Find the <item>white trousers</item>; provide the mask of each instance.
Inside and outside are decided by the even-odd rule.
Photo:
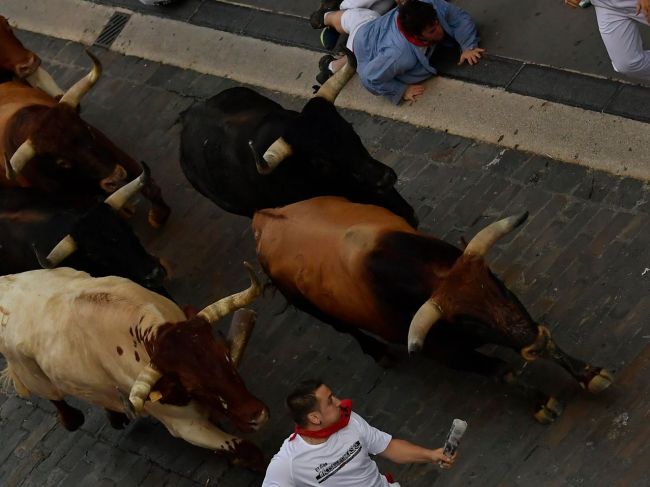
[[[349,50],[353,51],[353,47],[354,39],[359,28],[369,22],[379,17],[380,14],[372,10],[361,8],[352,8],[344,10],[341,19],[341,26],[349,35],[346,46]]]
[[[642,24],[649,25],[642,12],[636,16],[637,0],[591,0],[596,12],[600,33],[614,68],[617,72],[650,82],[650,50],[644,50],[639,29]]]
[[[353,52],[353,46],[354,38],[359,28],[363,25],[375,19],[395,6],[395,0],[344,0],[340,6],[340,10],[344,11],[341,17],[341,26],[345,32],[349,34],[346,47]]]

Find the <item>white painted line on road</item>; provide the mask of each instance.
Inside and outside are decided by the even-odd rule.
[[[424,95],[413,105],[396,106],[367,92],[355,77],[337,99],[337,106],[348,108],[499,145],[509,148],[523,150],[613,173],[650,181],[650,124],[510,93],[501,90],[439,77],[429,81]],[[222,77],[289,94],[304,97],[310,97],[319,54],[308,50],[285,46],[172,20],[134,13],[111,49],[118,52]],[[3,0],[2,13],[20,28],[87,44],[92,43],[114,10],[125,10],[100,6],[79,0]]]

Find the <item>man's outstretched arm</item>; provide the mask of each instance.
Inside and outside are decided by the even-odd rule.
[[[442,462],[441,468],[450,468],[455,461],[456,455],[450,459],[443,454],[443,449],[439,448],[434,450],[422,447],[401,439],[392,439],[386,449],[378,455],[398,464],[413,463],[435,463]]]

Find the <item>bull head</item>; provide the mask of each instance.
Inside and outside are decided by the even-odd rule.
[[[19,40],[15,36],[10,25],[6,18],[0,15],[0,45],[3,49],[0,53],[0,70],[14,71],[13,72],[17,78],[22,79],[26,78],[37,70],[40,65],[41,61],[34,53],[25,48]]]
[[[67,105],[74,109],[77,108],[81,99],[96,83],[102,71],[101,64],[97,58],[87,50],[86,53],[91,59],[94,65],[89,74],[73,85],[61,98],[59,103]],[[36,149],[33,142],[28,138],[14,153],[6,167],[6,177],[13,180],[23,169],[27,163],[37,155]]]
[[[105,199],[104,203],[108,205],[117,212],[132,198],[147,184],[150,178],[150,168],[142,161],[142,172],[139,177],[127,184]],[[45,258],[33,247],[40,265],[44,268],[54,268],[78,249],[77,245],[74,239],[71,235],[66,235],[50,252]]]
[[[348,61],[345,66],[327,80],[313,97],[323,98],[333,104],[336,98],[350,79],[356,74],[356,59],[353,53],[346,48],[345,51]],[[269,174],[283,161],[293,153],[293,149],[289,143],[281,136],[268,147],[261,160],[253,146],[252,140],[248,142],[256,162],[257,169],[260,174]]]
[[[244,262],[249,274],[251,283],[248,289],[221,299],[200,311],[197,315],[212,325],[216,324],[218,320],[237,309],[243,308],[252,302],[261,292],[260,283],[252,267],[248,262]],[[130,407],[126,414],[132,415],[141,411],[147,398],[158,399],[157,395],[151,392],[154,385],[162,376],[161,372],[157,370],[153,363],[149,363],[136,378],[129,394]],[[243,319],[241,324],[237,325],[233,318],[233,325],[229,334],[230,352],[232,359],[236,366],[242,354],[251,332],[254,321],[249,315]]]
[[[528,211],[520,215],[509,217],[493,223],[479,232],[469,243],[465,249],[463,255],[483,258],[498,239],[503,237],[522,224],[528,218]],[[437,321],[446,316],[444,310],[433,295],[432,297],[421,306],[415,314],[410,324],[408,334],[408,350],[410,354],[420,350],[429,331]]]

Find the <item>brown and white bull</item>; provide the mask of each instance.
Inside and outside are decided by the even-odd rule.
[[[88,53],[93,61],[93,67],[89,74],[74,85],[58,100],[39,90],[19,82],[0,83],[0,187],[35,187],[52,194],[78,195],[82,198],[94,197],[100,194],[111,193],[141,173],[141,165],[116,146],[101,132],[81,119],[76,110],[81,99],[96,83],[101,73],[101,65],[96,57]],[[171,212],[162,198],[160,188],[151,179],[141,192],[153,205],[149,215],[149,222],[155,226],[163,225]]]
[[[31,51],[25,48],[21,42],[16,38],[11,27],[6,18],[0,15],[0,82],[7,81],[13,79],[24,80],[31,85],[42,90],[51,96],[56,97],[62,95],[63,91],[46,71],[41,66],[41,61],[39,57]]]
[[[251,467],[258,467],[262,457],[258,449],[249,442],[220,430],[214,423],[220,418],[227,417],[243,432],[257,430],[269,417],[268,408],[248,391],[237,371],[236,363],[245,345],[247,336],[234,336],[228,344],[220,332],[213,336],[213,325],[223,316],[250,303],[259,293],[259,282],[250,268],[251,287],[210,305],[190,319],[171,301],[123,278],[116,277],[92,278],[88,274],[68,268],[32,271],[0,277],[0,351],[8,361],[3,376],[23,398],[33,393],[49,400],[57,407],[62,424],[71,431],[83,424],[83,414],[65,403],[65,395],[75,396],[106,409],[113,427],[123,427],[131,410],[148,414],[160,420],[172,434],[198,446],[215,450]]]
[[[506,362],[479,352],[475,349],[487,343],[513,348],[528,362],[541,357],[553,360],[566,369],[582,386],[595,393],[607,388],[614,379],[607,370],[587,364],[564,353],[554,342],[547,327],[535,322],[517,298],[489,269],[483,258],[493,244],[524,221],[528,213],[495,222],[479,232],[463,250],[415,230],[403,219],[380,207],[352,203],[342,198],[320,197],[279,208],[258,211],[252,220],[259,262],[289,301],[334,325],[361,329],[392,343],[408,343],[409,352],[424,351],[426,355],[439,359],[451,367],[511,379],[517,376]],[[555,398],[551,398],[535,415],[542,422],[552,421],[561,411]]]

